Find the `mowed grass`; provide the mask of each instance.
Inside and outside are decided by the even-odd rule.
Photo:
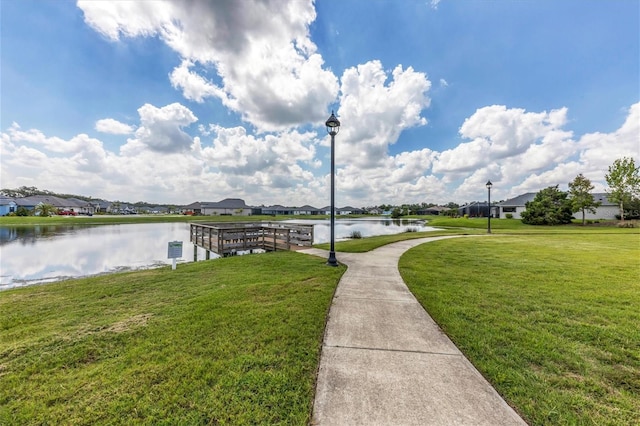
[[[108,275],[0,292],[0,425],[66,424],[307,424],[310,418],[317,369],[326,316],[335,288],[345,267],[329,268],[323,259],[292,252],[280,252],[178,265],[174,272],[170,268]]]
[[[440,241],[419,246],[405,253],[400,260],[401,274],[411,290],[434,319],[472,362],[530,425],[640,425],[640,237],[634,233],[617,235],[583,234],[474,237]]]
[[[395,242],[407,240],[447,235],[466,234],[482,234],[476,230],[444,229],[443,230],[419,232],[406,232],[398,234],[375,236],[357,239],[353,239],[335,242],[334,247],[337,252],[359,253],[368,252],[384,245],[391,244]],[[330,243],[315,244],[314,247],[327,250],[330,250]]]

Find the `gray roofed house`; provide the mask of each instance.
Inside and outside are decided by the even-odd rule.
[[[294,213],[292,214],[301,215],[316,215],[320,214],[320,210],[312,206],[308,205],[303,205],[305,206],[293,208]]]
[[[355,208],[351,206],[347,206],[337,209],[337,213],[341,215],[358,214],[364,214],[364,210],[359,208]],[[329,210],[330,212],[330,207]]]
[[[14,199],[11,197],[0,195],[0,216],[4,216],[11,213],[15,213],[17,210],[17,206],[18,206]]]
[[[250,216],[252,213],[252,208],[246,205],[244,200],[236,198],[228,198],[217,202],[195,202],[183,207],[183,211],[191,211],[196,214],[207,215],[222,215],[245,216]]]
[[[537,193],[529,192],[507,200],[497,204],[499,211],[499,217],[504,218],[507,214],[511,214],[514,219],[521,219],[521,213],[526,210],[525,204],[528,202],[533,201]],[[602,204],[596,209],[596,213],[585,212],[585,219],[593,220],[594,219],[615,219],[616,214],[619,214],[618,206],[616,204],[609,201],[606,193],[592,193],[594,200]]]
[[[35,196],[24,197],[15,199],[16,204],[29,210],[33,210],[38,204],[47,204],[51,205],[59,210],[80,213],[90,213],[89,207],[87,207],[87,202],[81,200],[77,201],[73,199],[66,199],[50,195],[33,195]]]
[[[532,192],[529,192],[507,200],[497,204],[498,208],[498,218],[505,218],[506,214],[510,214],[516,219],[521,219],[521,213],[526,210],[525,203],[531,201],[536,197],[536,193]]]
[[[460,216],[468,215],[466,217],[487,217],[489,213],[489,207],[487,202],[473,202],[466,205],[462,206],[457,209]],[[495,216],[495,209],[492,202],[492,208],[493,212],[492,217]]]
[[[267,215],[293,215],[293,208],[287,207],[280,205],[274,205],[266,207],[262,207],[262,214]]]

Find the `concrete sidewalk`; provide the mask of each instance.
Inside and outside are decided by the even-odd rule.
[[[312,423],[319,425],[526,425],[440,329],[408,290],[399,273],[397,266],[399,258],[406,250],[423,243],[451,237],[433,237],[399,242],[365,253],[337,253],[338,261],[349,266],[339,284],[331,306],[322,349]],[[300,252],[327,257],[326,250],[308,249]]]

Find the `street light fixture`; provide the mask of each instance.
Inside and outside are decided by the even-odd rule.
[[[493,184],[489,179],[486,184],[486,186],[488,190],[488,224],[487,233],[491,235],[491,213],[492,215],[491,208],[491,189]]]
[[[336,258],[334,245],[335,241],[335,177],[334,179],[335,171],[335,136],[339,132],[340,124],[339,120],[335,116],[333,110],[331,115],[325,124],[328,133],[331,137],[331,203],[330,226],[330,250],[327,265],[332,266],[339,266]]]

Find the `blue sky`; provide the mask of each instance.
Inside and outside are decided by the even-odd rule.
[[[606,189],[604,174],[616,158],[630,156],[640,161],[640,2],[631,0],[557,1],[296,1],[292,2],[249,0],[238,2],[158,1],[47,2],[26,0],[0,2],[1,188],[25,186],[116,200],[182,203],[240,197],[250,204],[328,205],[329,139],[322,124],[334,109],[343,124],[336,138],[336,204],[364,206],[381,204],[486,200],[485,181],[493,181],[492,199],[504,199],[559,183],[562,189],[581,172],[602,192]]]

